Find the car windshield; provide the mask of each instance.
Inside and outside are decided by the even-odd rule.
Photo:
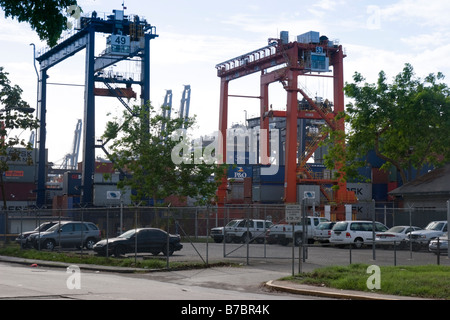
[[[58,223],[54,225],[45,231],[52,232],[58,229],[61,225]]]
[[[34,231],[43,231],[47,229],[48,229],[48,224],[46,223],[44,223],[34,229]]]
[[[134,229],[131,230],[127,231],[124,233],[118,236],[118,238],[123,238],[128,239],[132,237],[133,235],[134,237],[135,231]]]
[[[442,228],[444,224],[443,222],[430,222],[426,227],[425,229],[428,230],[435,230],[439,231],[443,229]]]
[[[323,222],[319,224],[317,228],[320,230],[329,229],[330,227],[331,222]]]
[[[393,227],[387,230],[386,232],[397,233],[402,233],[405,229],[405,227],[400,226],[396,226],[394,227]]]
[[[335,231],[343,231],[347,230],[348,223],[346,222],[339,222],[335,224],[332,230]]]
[[[226,226],[227,227],[231,227],[235,225],[238,221],[239,220],[233,220],[229,222]]]

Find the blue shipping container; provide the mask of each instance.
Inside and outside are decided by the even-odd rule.
[[[372,184],[372,199],[376,201],[385,201],[387,200],[388,186],[387,184]]]
[[[229,166],[227,173],[228,178],[237,179],[248,178],[253,176],[253,167],[251,166],[239,166],[233,167],[235,166]]]

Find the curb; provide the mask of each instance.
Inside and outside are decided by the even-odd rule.
[[[25,265],[32,267],[38,267],[42,266],[60,268],[66,268],[74,264],[74,263],[55,262],[51,261],[30,259],[11,257],[5,256],[0,256],[0,261],[11,263],[15,263]],[[95,265],[83,264],[76,264],[80,269],[95,271],[113,272],[120,273],[133,273],[143,271],[149,272],[154,270],[150,269],[134,268],[124,267],[112,267]]]
[[[332,289],[327,288],[321,289],[317,287],[304,285],[294,284],[290,282],[287,282],[288,286],[279,284],[286,281],[283,281],[272,280],[265,283],[265,286],[273,290],[285,292],[295,294],[307,295],[321,297],[337,299],[352,300],[400,300],[409,299],[411,298],[394,297],[375,294],[371,295],[362,293],[354,292],[356,293],[345,291],[332,291]]]

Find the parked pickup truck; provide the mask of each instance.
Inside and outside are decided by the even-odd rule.
[[[268,234],[268,243],[278,243],[284,245],[289,244],[292,240],[292,224],[278,224],[271,227]],[[315,230],[320,223],[330,221],[327,219],[322,217],[318,217],[308,216],[306,219],[306,226],[305,226],[307,241],[309,243],[313,243],[314,241]],[[302,242],[303,226],[300,221],[294,225],[294,229],[295,245],[299,245]]]
[[[448,231],[447,221],[433,221],[428,224],[425,229],[414,231],[408,234],[408,236],[406,239],[408,247],[410,242],[411,240],[413,249],[418,250],[424,247],[428,247],[430,240],[437,238],[446,234]]]
[[[263,243],[266,236],[266,232],[269,231],[273,224],[272,222],[267,220],[253,219],[239,219],[230,221],[225,227],[217,227],[211,229],[211,236],[216,243],[221,243],[225,238],[225,242],[246,243],[247,241],[252,242]]]

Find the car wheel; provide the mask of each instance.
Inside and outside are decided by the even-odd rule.
[[[362,238],[356,238],[354,242],[354,247],[358,249],[362,248],[362,247],[364,243]]]
[[[55,243],[54,240],[48,239],[50,240],[45,240],[45,242],[43,244],[43,248],[48,250],[53,251],[55,247]]]
[[[227,235],[225,238],[225,242],[227,243],[231,243],[232,241],[232,237],[231,237]]]
[[[96,242],[94,238],[89,238],[86,240],[85,247],[86,249],[91,250],[92,250],[94,245],[95,245]]]
[[[169,248],[168,255],[171,256],[172,256],[174,251],[172,243],[171,245],[170,243]],[[164,245],[163,249],[162,247],[162,251],[163,255],[167,256],[167,245]]]
[[[151,251],[151,254],[155,256],[159,254],[160,251]]]
[[[214,242],[217,243],[221,243],[222,241],[222,239],[216,238],[214,238]]]
[[[117,258],[124,254],[125,252],[124,248],[121,246],[117,246],[114,250],[114,256]]]
[[[295,246],[300,246],[302,242],[302,235],[300,234],[296,234],[294,239],[295,243],[294,242]]]
[[[263,244],[265,240],[264,238],[256,238],[255,242],[256,240],[256,243],[261,244]]]
[[[241,238],[240,240],[242,240],[239,242],[246,243],[248,242],[248,243],[252,242],[252,237],[251,233],[244,233]]]
[[[233,237],[232,240],[233,243],[237,243],[237,244],[242,242],[242,238],[238,237]]]

